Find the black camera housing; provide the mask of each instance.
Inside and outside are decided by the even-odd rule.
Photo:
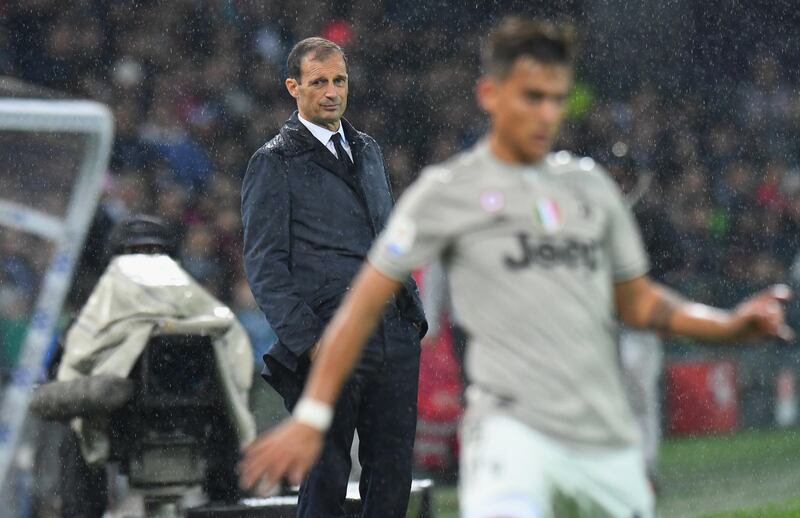
[[[159,335],[151,338],[128,378],[134,382],[134,394],[130,402],[111,416],[111,459],[120,461],[121,470],[129,476],[130,484],[135,487],[150,489],[201,484],[210,500],[220,502],[235,501],[239,495],[235,470],[238,459],[238,439],[227,415],[222,384],[219,378],[211,337],[196,335]]]

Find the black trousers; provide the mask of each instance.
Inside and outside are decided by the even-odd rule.
[[[362,518],[401,518],[406,516],[410,489],[417,415],[417,401],[419,366],[419,339],[414,335],[413,327],[400,320],[393,320],[381,326],[378,333],[383,333],[387,340],[400,336],[416,343],[397,344],[404,354],[395,355],[374,340],[366,350],[354,373],[346,384],[336,405],[333,422],[326,436],[321,456],[301,486],[297,518],[339,518],[344,516],[344,505],[351,464],[350,454],[355,430],[359,433],[359,458],[362,468],[359,488],[363,506]],[[292,372],[267,357],[268,367],[273,374],[266,379],[284,399],[285,406],[291,411],[301,395],[309,367],[306,363],[299,367],[297,372]],[[401,330],[400,326],[407,326],[411,331]]]

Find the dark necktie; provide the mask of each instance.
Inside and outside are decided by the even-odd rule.
[[[337,132],[331,136],[331,140],[333,141],[336,152],[338,156],[338,159],[345,168],[346,170],[350,170],[353,166],[353,163],[344,149],[342,145],[341,138],[341,134]]]

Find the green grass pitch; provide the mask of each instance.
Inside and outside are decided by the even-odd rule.
[[[675,518],[690,517],[715,518],[779,518],[800,517],[800,430],[746,432],[730,436],[667,440],[664,444],[661,453],[661,490],[657,508],[659,517]],[[456,488],[440,486],[436,489],[434,505],[436,518],[458,518]],[[408,516],[413,516],[413,505]]]

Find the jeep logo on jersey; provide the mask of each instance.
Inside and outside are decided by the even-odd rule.
[[[538,241],[533,240],[530,235],[524,232],[516,234],[518,244],[520,249],[517,256],[507,255],[504,258],[505,265],[512,270],[516,270],[536,265],[546,268],[550,268],[560,265],[575,269],[582,267],[594,272],[598,265],[598,255],[600,247],[599,242],[592,240],[582,240],[575,238],[565,238],[545,237]]]

